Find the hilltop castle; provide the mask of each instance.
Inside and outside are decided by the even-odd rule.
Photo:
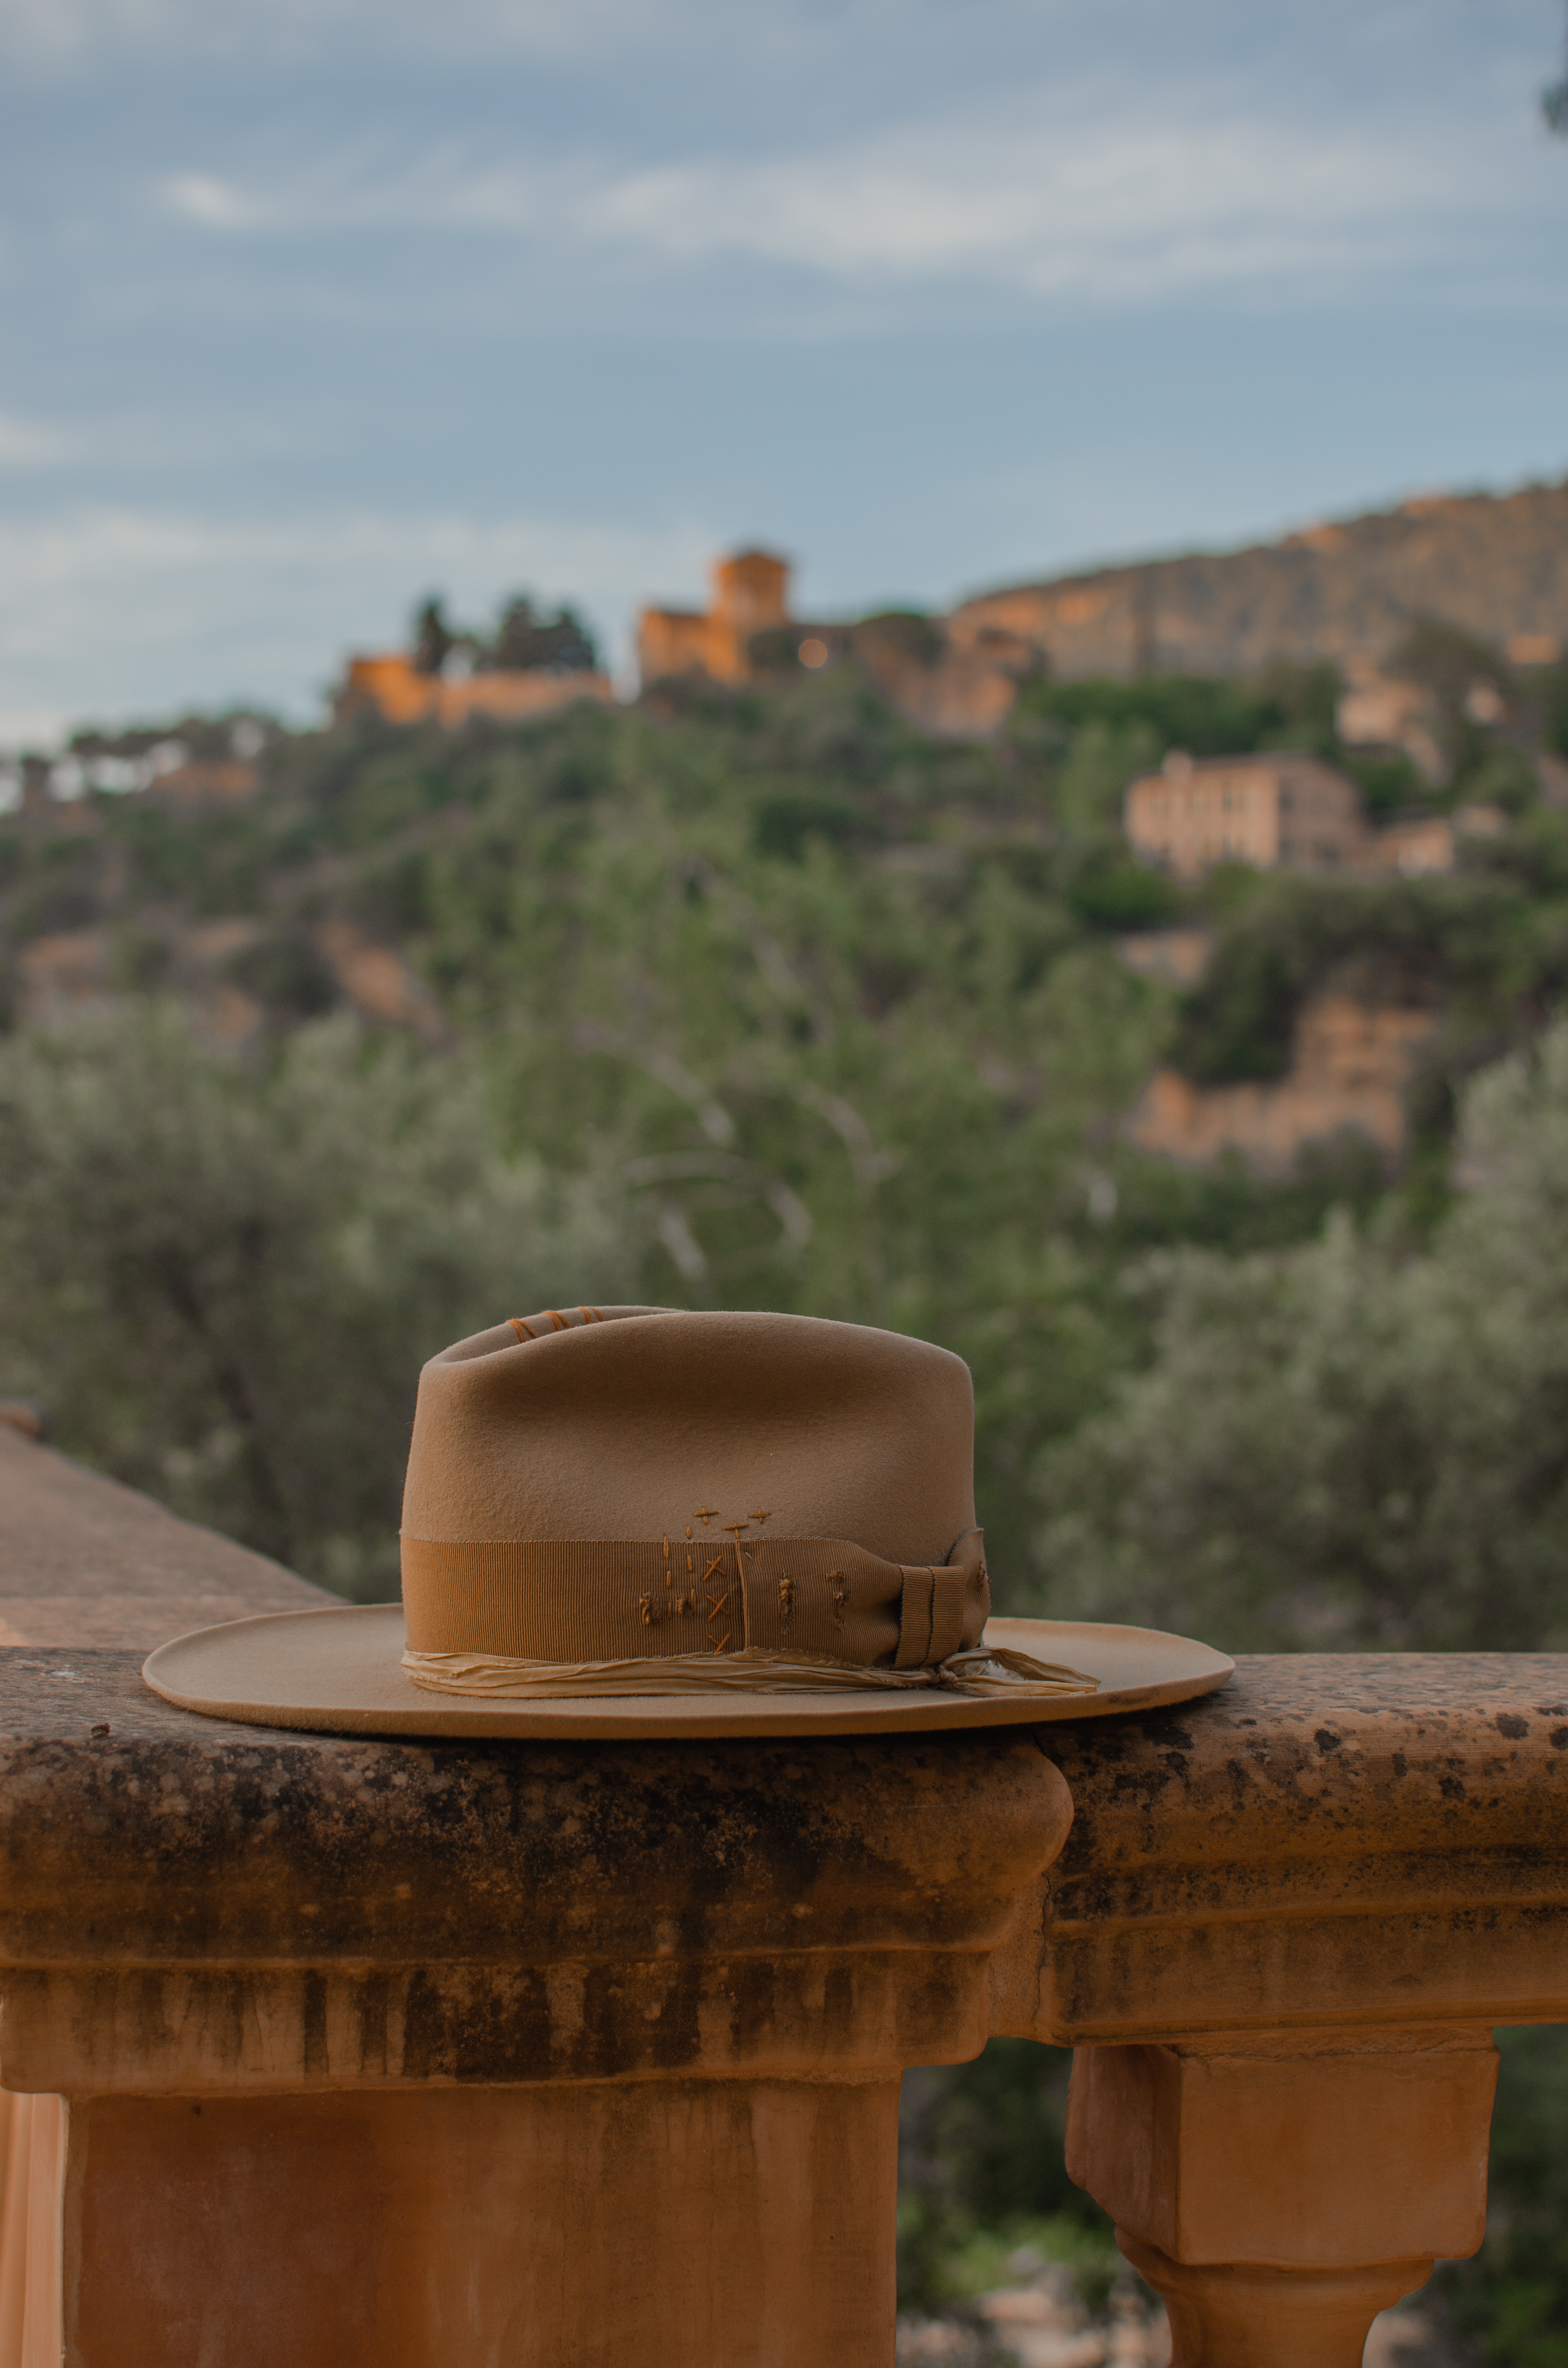
[[[927,729],[950,737],[986,737],[1005,720],[1022,680],[1043,672],[1056,680],[1166,673],[1244,677],[1274,659],[1336,663],[1348,682],[1340,727],[1347,742],[1404,747],[1429,776],[1437,761],[1421,741],[1420,690],[1388,678],[1388,663],[1416,622],[1434,620],[1500,653],[1514,668],[1555,666],[1568,650],[1568,484],[1529,486],[1511,495],[1422,497],[1386,511],[1308,529],[1272,543],[1112,567],[981,595],[939,619],[896,612],[850,624],[809,623],[791,615],[790,562],[765,549],[748,548],[712,564],[710,601],[703,611],[649,606],[638,619],[637,655],[641,685],[693,673],[727,685],[853,655],[896,706]],[[338,713],[370,705],[392,722],[460,723],[475,714],[518,722],[585,698],[608,703],[614,692],[603,673],[502,665],[464,671],[460,653],[434,672],[409,652],[353,658],[338,698]]]
[[[747,679],[753,671],[751,643],[758,633],[788,627],[790,567],[782,557],[754,548],[714,562],[710,572],[713,594],[708,610],[701,612],[649,607],[639,619],[637,646],[640,678],[644,687],[663,677],[699,671],[721,682],[735,683]]]
[[[333,704],[338,721],[357,712],[375,710],[388,722],[404,725],[431,720],[454,729],[479,714],[507,723],[525,721],[585,699],[611,705],[615,695],[608,677],[597,671],[558,672],[540,667],[447,673],[420,670],[410,652],[395,652],[350,657]]]

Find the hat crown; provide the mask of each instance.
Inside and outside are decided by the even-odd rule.
[[[963,1361],[934,1345],[865,1326],[790,1315],[624,1307],[555,1315],[491,1328],[444,1351],[423,1369],[404,1496],[403,1531],[408,1539],[480,1543],[710,1536],[840,1538],[897,1564],[938,1565],[973,1523],[972,1386]]]

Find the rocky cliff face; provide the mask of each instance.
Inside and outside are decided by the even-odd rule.
[[[1568,646],[1568,481],[1502,495],[1451,495],[1410,500],[1395,509],[1309,529],[1276,542],[1226,553],[1200,553],[1108,569],[985,595],[957,609],[947,627],[955,654],[1006,635],[1033,651],[1058,678],[1149,672],[1243,674],[1277,656],[1374,666],[1387,657],[1418,617],[1435,617],[1504,649],[1515,665],[1553,665]]]

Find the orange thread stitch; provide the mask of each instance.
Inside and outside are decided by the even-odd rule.
[[[780,1579],[778,1588],[778,1600],[781,1615],[787,1622],[792,1612],[795,1592],[793,1579],[787,1576]]]
[[[750,1519],[761,1522],[771,1517],[767,1510],[756,1509]]]
[[[716,1517],[718,1508],[698,1508],[694,1517],[706,1524],[710,1520]]]
[[[517,1335],[519,1341],[526,1339],[531,1341],[538,1337],[525,1319],[511,1318],[506,1320]]]
[[[544,1312],[549,1315],[554,1328],[557,1332],[572,1328],[567,1320],[556,1311],[551,1309]]]
[[[605,1318],[598,1308],[580,1305],[578,1311],[583,1316],[585,1324],[594,1321],[604,1322]]]
[[[711,1650],[715,1653],[723,1652],[730,1645],[730,1632],[726,1631],[725,1634],[711,1646]]]

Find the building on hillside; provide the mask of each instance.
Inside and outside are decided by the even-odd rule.
[[[1348,685],[1336,704],[1337,734],[1346,746],[1402,753],[1409,757],[1427,782],[1437,787],[1446,780],[1449,765],[1433,728],[1432,696],[1424,687],[1390,677],[1364,663],[1354,663],[1347,668]]]
[[[1456,855],[1456,821],[1441,814],[1401,818],[1368,834],[1361,864],[1364,871],[1412,878],[1449,872],[1454,869]]]
[[[1125,828],[1135,854],[1180,879],[1195,879],[1227,859],[1269,869],[1276,866],[1317,871],[1354,870],[1359,865],[1366,831],[1359,789],[1349,778],[1309,753],[1283,752],[1196,760],[1182,751],[1171,751],[1160,771],[1137,778],[1126,791]]]
[[[1199,1085],[1165,1065],[1153,1072],[1124,1127],[1125,1139],[1142,1153],[1201,1167],[1235,1154],[1257,1176],[1280,1180],[1294,1173],[1302,1150],[1352,1133],[1369,1140],[1391,1166],[1403,1156],[1408,1140],[1407,1089],[1423,1049],[1439,1022],[1437,1009],[1428,1002],[1366,1005],[1351,994],[1328,990],[1306,997],[1297,1016],[1290,1069],[1274,1083]]]
[[[1460,839],[1495,836],[1508,827],[1508,814],[1494,803],[1467,803],[1450,814],[1403,814],[1375,827],[1366,822],[1359,787],[1346,776],[1307,753],[1283,752],[1197,760],[1176,749],[1159,772],[1136,778],[1125,794],[1125,830],[1135,855],[1179,879],[1197,879],[1223,860],[1241,861],[1256,867],[1415,877],[1453,871]]]
[[[390,723],[407,725],[432,720],[448,728],[459,728],[472,717],[484,716],[505,723],[522,722],[584,700],[612,705],[615,693],[608,677],[597,671],[540,668],[430,672],[420,670],[408,652],[350,657],[333,705],[338,722],[357,712],[375,711]]]
[[[700,672],[719,681],[738,684],[752,674],[751,643],[756,634],[788,626],[791,621],[789,604],[790,564],[762,550],[748,550],[714,562],[710,573],[712,598],[704,613],[651,607],[642,611],[638,630],[638,670],[643,687],[666,677]]]
[[[1460,838],[1494,837],[1508,828],[1508,814],[1494,803],[1464,803],[1451,814],[1400,817],[1367,833],[1361,868],[1371,872],[1394,872],[1409,878],[1453,871]]]

